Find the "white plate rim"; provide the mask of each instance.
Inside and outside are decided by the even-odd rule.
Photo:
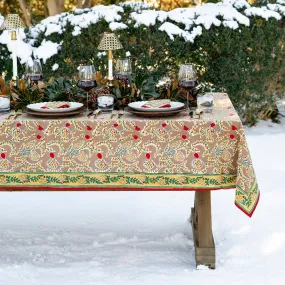
[[[55,112],[60,112],[60,113],[64,112],[68,112],[76,110],[82,107],[83,105],[82,103],[76,102],[68,102],[62,101],[62,102],[70,104],[71,107],[70,108],[66,108],[58,109],[60,108],[46,109],[41,109],[41,107],[45,104],[50,103],[52,102],[43,102],[35,103],[27,105],[27,109],[28,107],[30,110],[44,113]]]
[[[129,107],[136,110],[140,111],[151,112],[155,111],[162,112],[172,111],[177,110],[183,107],[185,104],[180,102],[172,101],[171,100],[170,104],[177,104],[177,106],[173,106],[169,108],[141,108],[141,106],[150,101],[138,101],[136,102],[132,102],[128,104]],[[134,106],[138,104],[140,106]]]

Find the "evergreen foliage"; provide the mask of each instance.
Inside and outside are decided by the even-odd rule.
[[[276,101],[285,94],[285,69],[284,50],[285,46],[284,17],[280,20],[272,18],[267,19],[257,16],[250,16],[250,26],[241,25],[236,30],[224,26],[212,27],[208,30],[204,28],[202,35],[197,37],[193,43],[184,41],[182,37],[177,36],[172,41],[165,32],[159,31],[160,23],[149,27],[142,25],[134,28],[134,21],[128,21],[128,29],[120,30],[116,32],[124,48],[114,52],[114,58],[125,57],[125,52],[130,51],[133,65],[134,73],[141,71],[146,72],[156,80],[166,75],[177,76],[180,64],[186,62],[195,64],[199,74],[199,80],[203,85],[205,90],[222,91],[228,93],[235,107],[245,123],[254,124],[260,119],[268,117],[276,118]],[[109,31],[109,25],[103,18],[101,21],[91,25],[87,28],[81,30],[81,34],[77,36],[72,35],[73,27],[68,23],[63,34],[54,33],[46,37],[42,32],[34,46],[40,45],[43,39],[59,42],[64,41],[58,54],[50,58],[43,66],[43,70],[45,78],[53,76],[74,76],[77,72],[78,65],[84,62],[93,63],[97,70],[106,74],[107,55],[98,54],[97,47],[104,31]],[[5,46],[0,46],[1,55],[0,60],[0,72],[4,70],[11,70],[11,60],[6,57],[8,53]],[[124,7],[125,11],[122,15],[122,22],[126,22],[131,12],[133,12],[131,7]],[[56,62],[59,66],[58,70],[52,72],[52,67]],[[20,73],[24,72],[22,65]],[[180,29],[185,28],[181,23]]]

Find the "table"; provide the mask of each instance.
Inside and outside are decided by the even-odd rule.
[[[188,114],[183,112],[179,116],[149,119],[136,117],[126,112],[119,120],[117,114],[111,119],[109,114],[99,115],[96,119],[87,117],[86,114],[58,120],[29,117],[25,114],[15,119],[2,116],[0,120],[0,191],[63,191],[67,190],[84,191],[90,190],[143,191],[157,190],[162,191],[195,191],[195,201],[191,216],[195,246],[196,264],[205,264],[212,268],[215,268],[215,249],[211,221],[211,190],[236,188],[235,205],[247,215],[251,217],[258,203],[259,191],[244,133],[242,124],[227,94],[215,93],[213,113],[204,113],[202,119],[191,119]]]

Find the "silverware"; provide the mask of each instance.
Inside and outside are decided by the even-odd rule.
[[[115,117],[115,112],[113,110],[110,116],[110,120],[113,119],[114,115]]]
[[[15,115],[15,111],[13,109],[10,113],[10,115],[5,119],[8,120]]]
[[[23,114],[21,113],[23,112],[19,112],[15,114],[14,119],[15,119]]]
[[[190,117],[195,119],[199,119],[202,118],[203,112],[202,110],[197,110],[199,109],[195,110],[195,113],[194,111],[190,111],[189,114]]]
[[[93,112],[94,116],[94,119],[96,119],[96,117],[100,114],[101,114],[102,111],[99,109],[98,109]]]
[[[124,110],[119,110],[118,117],[119,120],[124,114]]]
[[[87,115],[88,118],[93,115],[93,111],[89,113]]]

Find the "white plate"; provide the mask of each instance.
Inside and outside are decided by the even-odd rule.
[[[62,102],[64,105],[64,103],[68,103],[70,106],[70,108],[54,108],[44,109],[40,108],[42,107],[48,103],[52,103],[50,102],[43,102],[39,103],[36,103],[27,105],[27,108],[34,111],[46,113],[53,112],[68,112],[76,110],[82,107],[83,105],[82,103],[72,102]]]
[[[156,111],[160,112],[172,111],[177,110],[183,107],[184,105],[184,103],[178,102],[170,102],[171,107],[167,108],[142,108],[143,105],[149,101],[140,101],[138,102],[133,102],[128,104],[128,106],[134,109],[139,111],[150,112]]]

